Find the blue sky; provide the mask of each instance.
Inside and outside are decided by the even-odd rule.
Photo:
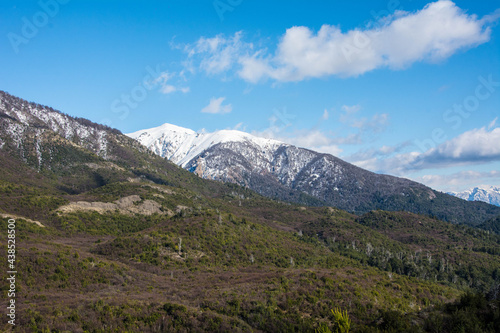
[[[493,1],[315,1],[291,1],[223,0],[199,1],[171,0],[153,1],[44,0],[40,1],[0,1],[0,89],[20,97],[53,107],[71,115],[83,117],[115,127],[126,133],[157,126],[166,122],[200,131],[234,128],[335,155],[369,170],[411,178],[440,190],[459,190],[481,184],[500,185],[500,103],[500,3]]]

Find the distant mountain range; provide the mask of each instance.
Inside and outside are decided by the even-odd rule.
[[[491,186],[484,185],[476,187],[464,191],[458,192],[447,192],[449,194],[468,201],[480,201],[488,203],[493,205],[500,206],[500,187],[496,186]]]
[[[233,130],[223,130],[210,133],[200,133],[170,124],[165,124],[158,127],[138,131],[127,135],[137,140],[156,154],[168,159],[203,178],[235,183],[254,190],[265,196],[281,200],[297,202],[310,205],[326,205],[333,206],[358,214],[377,209],[396,211],[401,210],[430,215],[450,222],[477,225],[487,219],[500,214],[499,208],[480,202],[466,202],[407,179],[374,173],[355,166],[329,154],[320,153],[273,140],[256,137],[247,133]]]

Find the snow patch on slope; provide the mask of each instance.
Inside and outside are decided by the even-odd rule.
[[[22,146],[25,133],[31,129],[34,125],[39,126],[35,131],[37,138],[42,135],[47,128],[55,132],[69,141],[75,141],[86,148],[96,152],[100,156],[106,159],[108,156],[108,140],[106,131],[80,123],[79,121],[61,113],[37,104],[28,103],[24,101],[20,102],[16,99],[13,99],[9,102],[0,97],[0,111],[12,119],[7,120],[5,130],[12,139],[18,148]],[[40,163],[42,156],[39,145],[37,140],[36,147],[36,151],[37,157]]]

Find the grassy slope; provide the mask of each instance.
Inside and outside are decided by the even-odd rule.
[[[393,252],[397,248],[410,253],[418,247],[437,256],[437,252],[450,257],[458,251],[455,243],[428,240],[422,242],[405,237],[415,218],[424,222],[435,232],[421,231],[423,235],[454,237],[455,233],[479,245],[493,246],[494,240],[475,230],[457,227],[438,221],[404,213],[375,212],[359,218],[339,210],[323,208],[307,208],[270,201],[238,187],[228,188],[224,194],[205,197],[186,189],[144,183],[116,182],[73,196],[65,195],[66,200],[80,199],[111,201],[122,195],[138,193],[144,198],[153,198],[166,207],[181,205],[189,207],[170,218],[163,216],[130,216],[117,214],[75,213],[62,216],[48,212],[42,222],[48,227],[42,228],[20,221],[18,225],[19,249],[19,309],[22,331],[32,331],[46,327],[72,331],[83,329],[144,331],[167,330],[171,329],[241,331],[313,330],[321,322],[330,323],[332,319],[329,309],[337,307],[347,309],[357,330],[374,324],[387,309],[405,312],[415,320],[422,322],[426,309],[456,298],[465,284],[448,281],[448,274],[438,283],[431,279],[392,273],[370,260],[382,245]],[[498,267],[498,256],[465,248],[461,252],[481,255],[481,262]],[[369,241],[375,249],[369,257],[364,247]],[[473,265],[472,259],[466,256],[460,259]],[[161,189],[176,192],[167,196]],[[183,238],[179,255],[178,239]],[[385,224],[386,217],[394,222]],[[332,234],[337,235],[333,244]]]

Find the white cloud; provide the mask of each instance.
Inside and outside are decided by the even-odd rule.
[[[342,136],[336,133],[319,129],[321,122],[329,119],[330,114],[326,108],[318,119],[318,123],[310,129],[294,129],[293,123],[296,115],[289,114],[285,108],[280,110],[275,109],[273,114],[269,119],[269,127],[259,131],[253,131],[252,134],[257,136],[275,139],[281,141],[300,147],[307,148],[313,150],[338,156],[344,151],[339,145],[353,145],[360,144],[375,134],[379,133],[387,126],[388,120],[388,114],[376,114],[369,118],[357,117],[357,113],[362,109],[360,105],[345,105],[341,107],[343,112],[340,116],[340,121],[356,131]],[[368,156],[357,156],[356,160],[360,161]]]
[[[409,153],[403,152],[412,144],[409,142],[405,142],[392,146],[385,145],[378,149],[373,148],[360,151],[354,154],[345,157],[345,160],[358,166],[371,171],[396,175],[404,174],[405,167],[419,155],[418,153]]]
[[[488,130],[489,130],[495,126],[498,119],[498,117],[496,117],[493,121],[492,120],[488,126]]]
[[[452,162],[457,163],[472,163],[496,160],[500,160],[500,127],[494,128],[490,128],[495,124],[491,122],[488,128],[484,127],[468,131],[432,149],[421,155],[419,163],[425,164],[446,164]]]
[[[230,128],[227,128],[233,130],[238,130],[245,131],[245,127],[243,125],[245,124],[242,122],[237,123],[234,127]]]
[[[168,85],[164,85],[160,88],[160,92],[164,94],[168,94],[179,91],[183,93],[186,93],[190,91],[190,88],[188,87],[176,87],[172,85],[170,85],[166,84]]]
[[[346,105],[344,105],[342,106],[342,110],[348,115],[356,113],[360,110],[361,110],[361,106],[358,104],[350,106]]]
[[[362,131],[369,131],[375,133],[379,133],[383,132],[388,124],[388,120],[389,118],[388,114],[385,113],[381,114],[376,114],[369,118],[362,118],[352,121],[351,126],[359,129]]]
[[[500,171],[496,170],[481,172],[470,170],[444,175],[427,174],[413,179],[433,188],[439,189],[444,191],[461,190],[475,186],[482,183],[492,184],[496,184],[500,183]]]
[[[339,146],[334,144],[329,144],[331,145],[320,146],[316,146],[312,148],[311,149],[318,152],[329,154],[336,156],[338,156],[344,151]]]
[[[185,50],[188,54],[189,61],[185,63],[193,72],[192,61],[196,59],[199,63],[199,68],[208,74],[219,74],[224,72],[230,70],[246,50],[250,50],[253,44],[242,42],[242,31],[236,33],[231,37],[227,38],[221,34],[211,38],[201,37],[197,42],[192,45],[186,45]]]
[[[260,131],[254,131],[250,134],[261,137],[269,138],[285,142],[292,145],[338,156],[343,151],[338,145],[344,143],[345,138],[336,137],[333,133],[321,130],[317,126],[307,129],[293,129],[292,122],[295,118],[295,115],[289,114],[285,108],[279,110],[275,108],[273,115],[269,118],[270,126]],[[319,118],[319,122],[328,119],[329,114],[326,108],[323,113]],[[351,138],[346,139],[351,141]]]
[[[287,142],[291,144],[296,146],[308,148],[313,149],[316,147],[327,147],[331,146],[332,139],[328,137],[325,133],[319,130],[315,129],[309,130],[300,130],[294,131],[293,136],[288,138]]]
[[[272,69],[259,55],[266,53],[263,51],[259,51],[252,55],[243,55],[239,57],[238,62],[241,66],[240,70],[238,72],[239,76],[246,81],[253,83],[257,83],[261,78],[266,76]]]
[[[175,76],[175,73],[170,73],[167,71],[160,73],[160,75],[156,78],[153,81],[154,84],[164,84]]]
[[[317,129],[306,129],[290,131],[284,131],[284,129],[274,127],[270,127],[262,131],[254,131],[250,133],[256,136],[274,139],[299,147],[310,149],[319,152],[335,155],[339,155],[343,150],[336,144],[334,136]]]
[[[230,113],[232,110],[232,105],[230,104],[222,105],[225,99],[225,97],[220,97],[218,98],[212,97],[209,104],[201,110],[202,113],[221,114]]]
[[[470,15],[449,0],[440,0],[427,4],[422,10],[411,12],[398,11],[366,27],[343,31],[337,26],[325,24],[316,32],[305,26],[295,26],[288,28],[272,52],[262,47],[258,49],[251,43],[243,41],[243,32],[240,31],[231,36],[220,34],[211,38],[201,37],[194,43],[183,46],[188,58],[183,63],[186,71],[194,74],[198,69],[209,75],[218,75],[235,71],[240,78],[251,83],[255,83],[268,78],[278,82],[299,81],[306,79],[330,76],[347,77],[354,77],[379,68],[402,69],[420,61],[435,62],[448,58],[459,51],[475,47],[490,40],[491,26],[500,16],[500,9],[479,19],[476,15]]]
[[[377,134],[383,132],[389,124],[389,115],[386,113],[378,114],[378,113],[374,115],[370,118],[357,116],[357,114],[361,109],[361,105],[354,105],[350,106],[346,105],[342,105],[342,109],[344,113],[340,115],[339,120],[343,123],[348,125],[352,128],[359,129],[359,136],[365,136],[368,134]]]
[[[171,85],[164,85],[160,88],[160,92],[164,94],[167,94],[172,93],[176,91],[176,87]]]
[[[433,62],[448,58],[459,50],[470,48],[489,41],[491,32],[490,25],[500,17],[500,10],[479,20],[476,15],[469,15],[449,0],[442,0],[426,5],[422,10],[414,12],[397,11],[394,15],[383,18],[374,29],[355,29],[343,33],[339,27],[324,24],[317,33],[305,26],[296,26],[289,28],[283,36],[274,55],[269,55],[264,49],[251,54],[243,54],[237,59],[242,67],[239,71],[239,77],[254,83],[265,78],[270,78],[279,81],[296,81],[333,75],[343,77],[356,76],[378,68],[387,67],[393,69],[401,69],[420,61],[428,61]]]
[[[153,86],[159,85],[159,91],[163,94],[169,94],[180,91],[180,92],[185,93],[189,92],[191,88],[187,87],[177,87],[169,83],[167,83],[173,79],[178,74],[167,72],[166,71],[161,73],[158,77],[152,80],[149,84],[150,86],[155,87]]]
[[[393,149],[390,147],[384,147],[376,151],[362,152],[347,157],[347,160],[359,166],[372,171],[392,174],[397,175],[403,175],[420,170],[472,164],[482,164],[500,160],[500,127],[491,128],[496,122],[491,122],[488,127],[484,127],[468,131],[439,145],[424,152],[414,151],[407,151],[403,152],[402,150],[409,147],[409,142]]]

